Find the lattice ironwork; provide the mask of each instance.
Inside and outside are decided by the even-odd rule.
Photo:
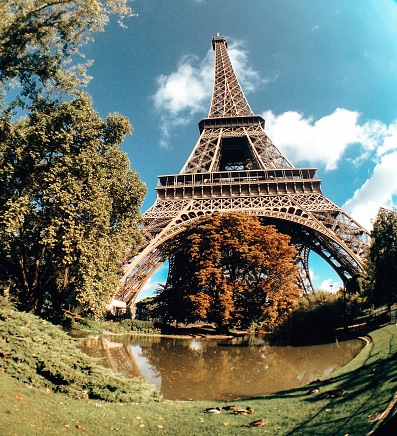
[[[246,99],[235,74],[227,52],[227,40],[223,37],[216,37],[212,42],[215,53],[215,78],[213,94],[211,106],[208,118],[217,117],[235,117],[249,115],[254,115]]]
[[[274,224],[281,232],[289,235],[298,253],[296,261],[300,268],[301,287],[304,292],[312,288],[308,264],[309,251],[317,253],[331,265],[344,282],[362,270],[364,252],[369,243],[369,233],[342,210],[322,194],[315,168],[295,168],[266,135],[264,128],[265,122],[262,117],[253,114],[234,72],[228,55],[226,39],[218,36],[212,40],[215,53],[215,80],[212,102],[208,117],[199,122],[200,138],[179,174],[159,176],[156,202],[144,215],[144,229],[147,234],[147,240],[136,256],[123,266],[124,275],[121,286],[114,297],[132,306],[149,276],[166,260],[164,248],[184,229],[187,223],[209,214],[236,211],[258,216],[263,224]]]

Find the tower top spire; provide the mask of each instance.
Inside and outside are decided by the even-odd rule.
[[[212,46],[215,53],[215,77],[212,101],[208,118],[221,117],[252,116],[253,113],[246,99],[232,66],[227,49],[227,41],[225,37],[218,36],[212,39]]]
[[[214,51],[216,51],[215,48],[215,42],[224,42],[225,44],[226,49],[227,47],[227,41],[225,37],[221,37],[219,33],[217,33],[217,36],[212,39],[212,46]]]

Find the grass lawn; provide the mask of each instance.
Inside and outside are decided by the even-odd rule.
[[[159,434],[199,436],[204,435],[244,435],[248,434],[275,435],[365,435],[376,426],[379,415],[387,408],[397,389],[397,326],[390,325],[370,333],[371,341],[363,351],[349,364],[333,374],[328,382],[317,382],[300,388],[254,398],[229,402],[242,408],[251,407],[255,411],[249,416],[236,416],[224,410],[219,415],[203,413],[206,407],[225,406],[226,402],[192,402],[160,401],[152,394],[134,402],[111,402],[90,398],[71,398],[70,392],[53,392],[57,389],[32,387],[28,382],[22,383],[17,375],[13,377],[9,375],[11,367],[4,362],[4,352],[0,373],[0,435],[69,434],[83,434],[99,436],[117,433],[123,435],[155,435]],[[259,428],[248,427],[244,425],[259,419],[266,419],[267,424]],[[322,394],[345,391],[342,395],[331,397]],[[317,388],[319,392],[308,394],[308,391]],[[319,399],[320,394],[327,398]],[[109,389],[117,389],[112,385]]]

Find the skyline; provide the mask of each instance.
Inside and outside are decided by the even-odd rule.
[[[265,129],[272,141],[295,167],[317,167],[324,195],[344,210],[369,231],[379,207],[395,208],[397,191],[397,114],[395,77],[397,72],[397,31],[394,24],[397,17],[397,3],[391,0],[354,2],[334,1],[331,7],[308,0],[297,3],[291,0],[249,1],[242,7],[236,0],[167,1],[135,1],[132,6],[137,16],[126,20],[127,29],[119,28],[115,20],[82,51],[95,62],[88,72],[94,77],[87,89],[101,115],[116,111],[129,117],[135,133],[121,145],[148,188],[142,213],[154,203],[157,175],[178,173],[194,147],[198,137],[197,123],[209,112],[214,76],[214,55],[210,42],[218,32],[228,40],[229,53],[234,69],[253,112],[265,118]],[[332,289],[341,285],[339,278],[317,260],[313,261],[314,286]],[[144,293],[148,295],[158,279],[153,276]],[[156,276],[164,280],[164,268]]]

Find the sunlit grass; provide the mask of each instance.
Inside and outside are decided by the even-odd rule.
[[[35,430],[45,434],[57,435],[65,433],[74,434],[106,435],[110,434],[141,435],[165,434],[176,435],[239,435],[252,434],[285,435],[364,435],[375,426],[380,413],[385,410],[397,389],[397,366],[395,362],[397,350],[397,327],[393,325],[374,331],[370,334],[372,341],[356,358],[343,368],[333,374],[328,383],[316,382],[300,388],[254,398],[229,402],[243,408],[252,407],[255,411],[249,416],[237,416],[225,410],[220,414],[214,415],[203,413],[204,408],[227,405],[222,401],[203,402],[151,401],[153,388],[146,384],[140,387],[147,395],[119,398],[116,402],[100,401],[94,398],[85,398],[81,391],[67,388],[63,393],[54,393],[55,388],[45,384],[43,375],[38,373],[38,365],[32,367],[31,354],[43,353],[46,348],[49,363],[53,352],[63,356],[63,361],[74,360],[77,354],[73,343],[61,350],[53,346],[51,350],[40,338],[51,337],[69,341],[57,327],[43,323],[39,318],[32,319],[31,315],[13,313],[12,317],[1,317],[2,336],[0,350],[2,354],[0,380],[0,434],[30,435]],[[18,358],[14,363],[4,343],[20,344]],[[247,423],[264,418],[268,424],[257,429],[245,427]],[[345,392],[341,395],[319,399],[319,394]],[[36,348],[40,342],[43,349],[33,349],[29,337],[36,338]],[[84,366],[73,371],[81,371],[81,383],[91,370],[84,372]],[[127,395],[131,385],[124,379],[124,391]],[[5,336],[5,325],[10,323],[14,326]],[[108,376],[121,381],[121,377],[107,371]],[[309,394],[308,392],[318,388],[319,392]],[[79,395],[81,399],[71,398],[70,395]],[[65,376],[63,382],[72,383]],[[108,386],[110,399],[112,387]],[[31,387],[32,383],[43,388]],[[66,372],[72,371],[72,364]]]

